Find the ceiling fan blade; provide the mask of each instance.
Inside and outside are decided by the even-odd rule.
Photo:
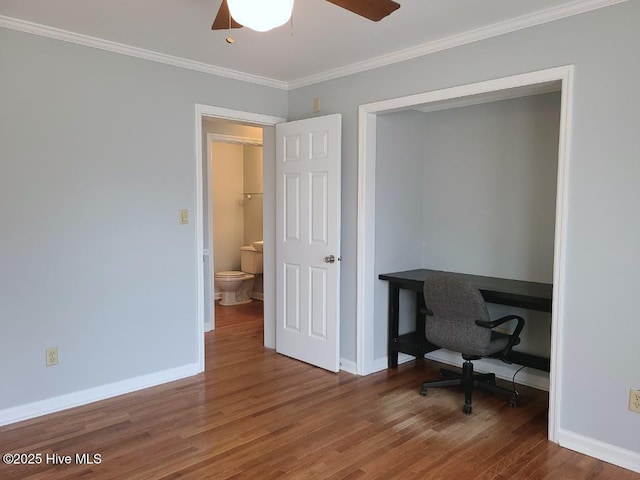
[[[390,0],[327,0],[329,2],[375,22],[379,21],[401,7],[397,2]]]
[[[227,0],[223,0],[221,4],[220,8],[216,16],[212,26],[212,30],[227,30],[230,28],[242,28],[242,25],[238,23],[234,20],[230,17],[229,10],[227,3]],[[231,25],[229,25],[230,19],[231,18]]]

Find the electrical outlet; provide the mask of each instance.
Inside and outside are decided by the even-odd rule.
[[[629,410],[635,412],[640,413],[640,390],[631,389],[630,391],[629,406]]]
[[[50,347],[52,348],[48,348],[45,350],[46,356],[46,366],[51,366],[59,364],[58,359],[58,347]]]

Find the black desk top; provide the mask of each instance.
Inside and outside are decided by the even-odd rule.
[[[418,291],[422,291],[424,280],[430,276],[445,273],[469,282],[480,290],[484,298],[488,302],[547,312],[551,312],[552,304],[552,284],[541,283],[466,274],[423,269],[406,271],[379,275],[379,279],[388,281],[402,288]]]

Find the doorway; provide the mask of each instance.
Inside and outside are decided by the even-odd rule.
[[[208,261],[205,252],[205,213],[205,203],[207,160],[206,136],[203,142],[202,121],[208,119],[214,119],[262,128],[263,135],[263,237],[265,246],[263,251],[264,267],[263,277],[264,283],[264,347],[275,348],[275,147],[275,125],[284,122],[284,118],[221,108],[207,105],[195,104],[196,210],[195,214],[196,226],[197,322],[197,346],[199,370],[201,373],[205,368],[205,312],[208,297],[212,297],[212,289],[205,289],[205,265]]]
[[[358,204],[357,276],[357,365],[359,374],[364,375],[375,371],[373,318],[374,314],[375,267],[376,255],[375,234],[376,172],[377,136],[376,123],[378,115],[419,107],[440,110],[539,93],[549,88],[557,88],[561,93],[561,104],[558,155],[553,271],[553,306],[551,332],[551,366],[549,392],[549,423],[548,434],[551,441],[557,442],[559,429],[561,358],[564,284],[564,265],[566,238],[566,219],[570,129],[573,67],[566,66],[446,89],[373,103],[360,106],[359,115]]]
[[[216,313],[224,309],[223,295],[215,280],[215,273],[249,271],[255,278],[243,281],[238,292],[226,293],[227,307],[233,307],[228,303],[239,303],[254,300],[263,300],[262,253],[253,251],[256,244],[263,241],[263,167],[262,128],[216,119],[207,119],[202,121],[203,139],[206,143],[206,157],[203,161],[204,175],[204,247],[205,319],[205,332],[216,328]],[[241,269],[243,255],[246,266]],[[253,265],[258,259],[261,265]],[[260,257],[254,260],[251,256]]]

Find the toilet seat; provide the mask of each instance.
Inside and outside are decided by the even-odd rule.
[[[240,271],[223,271],[215,273],[214,278],[224,281],[226,280],[228,281],[245,279],[249,279],[255,277],[251,274]]]

